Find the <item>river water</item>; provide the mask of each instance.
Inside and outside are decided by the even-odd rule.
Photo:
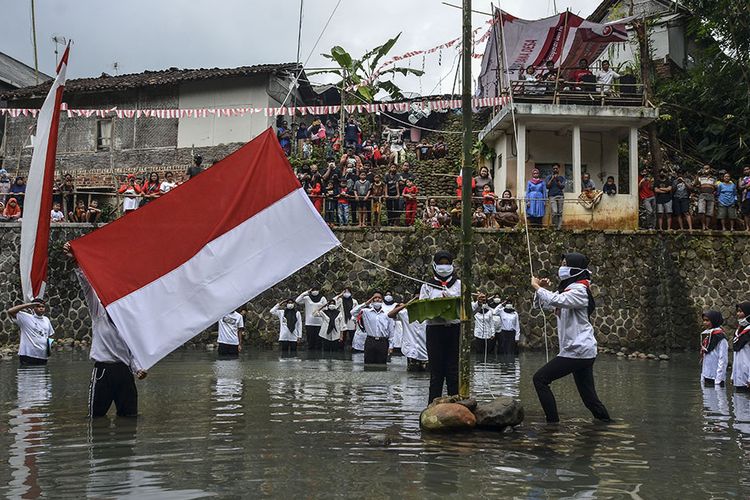
[[[19,369],[14,362],[0,362],[0,497],[123,497],[150,498],[253,497],[302,498],[329,497],[392,498],[452,497],[457,498],[750,498],[750,476],[741,472],[750,458],[750,397],[721,389],[702,389],[698,382],[699,369],[695,355],[678,356],[667,362],[600,357],[596,364],[597,390],[617,422],[609,425],[595,424],[579,400],[571,378],[554,383],[562,424],[546,426],[531,380],[533,373],[544,361],[544,354],[528,353],[515,360],[475,360],[473,389],[480,400],[496,395],[519,396],[526,409],[526,421],[514,431],[501,434],[484,432],[445,436],[421,434],[417,418],[426,401],[428,375],[407,373],[404,358],[395,358],[385,371],[364,367],[361,355],[324,358],[302,352],[298,357],[281,359],[272,351],[243,353],[240,360],[219,361],[212,352],[181,351],[160,362],[139,385],[140,415],[138,419],[101,418],[91,423],[85,418],[91,365],[81,353],[57,353],[46,368]]]

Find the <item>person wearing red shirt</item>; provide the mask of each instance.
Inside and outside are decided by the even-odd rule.
[[[589,64],[586,58],[582,58],[579,62],[579,67],[572,72],[571,77],[572,81],[577,83],[581,82],[584,75],[593,75],[589,68]]]
[[[316,180],[311,186],[309,192],[309,196],[313,204],[318,212],[322,214],[323,205],[322,186],[320,182]]]
[[[405,217],[406,225],[409,226],[413,225],[415,220],[417,208],[417,197],[419,190],[412,180],[407,179],[406,186],[403,190],[402,194],[405,200]]]
[[[648,222],[648,226],[653,226],[656,201],[655,203],[655,193],[653,189],[653,179],[650,177],[648,169],[644,169],[638,179],[638,188],[639,198],[642,209],[647,212]]]
[[[462,177],[460,173],[459,174],[456,179],[457,187],[457,197],[460,198],[462,197]],[[472,177],[472,182],[471,189],[473,194],[476,188],[476,178]]]

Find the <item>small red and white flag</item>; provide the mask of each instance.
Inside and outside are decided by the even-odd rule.
[[[233,310],[250,300],[340,244],[302,189],[273,132],[269,130],[202,173],[141,208],[71,243],[73,252],[82,270],[138,363],[146,369]]]
[[[57,75],[38,115],[34,146],[24,199],[21,234],[20,273],[23,297],[27,302],[44,296],[46,285],[48,261],[48,248],[53,186],[61,103],[65,83],[70,46],[68,45],[57,68]]]

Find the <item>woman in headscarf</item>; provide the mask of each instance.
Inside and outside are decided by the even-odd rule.
[[[595,303],[590,290],[591,273],[588,269],[589,259],[580,253],[568,253],[563,255],[558,274],[560,282],[556,292],[546,290],[550,280],[532,277],[531,284],[536,292],[535,299],[542,308],[555,311],[558,326],[559,354],[537,371],[532,379],[548,423],[560,422],[557,407],[550,385],[554,381],[570,374],[573,375],[579,394],[585,405],[596,419],[609,423],[610,417],[606,408],[597,396],[594,382],[593,367],[597,354],[597,344],[590,318],[595,308]]]
[[[314,314],[321,319],[321,323],[319,336],[322,340],[322,345],[324,350],[331,351],[339,350],[341,347],[342,333],[345,326],[345,319],[336,300],[332,301],[322,306],[316,310]]]
[[[710,310],[702,313],[702,321],[704,329],[701,333],[702,380],[705,387],[714,387],[715,385],[724,386],[725,382],[728,357],[728,344],[725,333],[721,326],[724,322],[724,318],[720,312],[714,310]]]
[[[313,287],[299,295],[295,301],[298,305],[304,306],[304,327],[307,346],[307,350],[320,349],[322,344],[319,336],[322,322],[321,318],[317,317],[314,313],[320,308],[328,303],[318,286]]]
[[[526,197],[526,215],[530,224],[535,225],[541,225],[545,212],[545,206],[548,195],[546,184],[540,176],[539,170],[535,168],[532,172],[532,178],[527,182]]]
[[[338,296],[334,298],[339,306],[344,319],[344,330],[342,333],[342,344],[346,345],[347,344],[351,345],[357,327],[356,322],[356,318],[351,315],[351,310],[358,305],[357,299],[354,299],[350,288],[344,288],[343,292]]]
[[[731,378],[736,391],[739,392],[750,392],[750,302],[744,302],[736,305],[736,313],[738,321],[738,327],[733,340],[733,347],[734,355]]]
[[[21,218],[22,212],[16,198],[12,197],[8,201],[2,213],[4,221],[15,221]]]
[[[497,200],[497,208],[495,216],[500,227],[513,227],[517,225],[519,221],[518,210],[518,206],[510,190],[505,190],[502,194],[500,199]]]
[[[297,352],[297,342],[302,338],[302,319],[299,311],[297,311],[295,301],[290,299],[277,303],[269,312],[279,318],[280,324],[279,343],[282,354]]]

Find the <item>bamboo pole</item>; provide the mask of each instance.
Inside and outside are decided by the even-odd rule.
[[[462,268],[461,276],[462,286],[461,329],[459,361],[459,394],[463,397],[469,397],[471,389],[471,345],[472,341],[471,320],[472,315],[471,294],[473,289],[472,274],[472,264],[473,252],[472,243],[473,229],[471,224],[472,220],[472,178],[473,174],[471,149],[473,140],[472,125],[471,91],[472,77],[471,66],[472,60],[471,53],[472,47],[471,0],[463,0],[462,66],[462,97],[463,153],[461,174],[462,182]]]

